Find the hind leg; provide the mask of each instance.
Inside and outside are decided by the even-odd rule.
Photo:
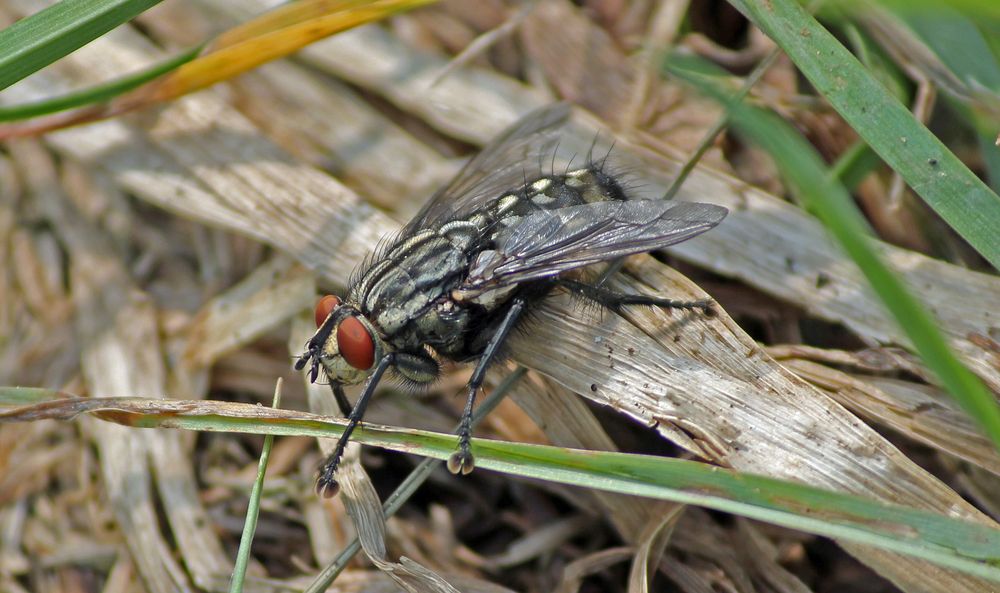
[[[619,293],[600,286],[596,286],[573,280],[560,279],[557,283],[571,292],[600,304],[616,312],[629,305],[639,305],[686,310],[700,309],[706,315],[714,315],[714,301],[707,299],[692,301],[682,301],[659,297]]]

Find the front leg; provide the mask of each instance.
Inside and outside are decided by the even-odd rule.
[[[346,418],[352,413],[352,406],[347,398],[342,385],[332,381],[330,384],[331,389],[334,393],[335,399],[342,414]]]
[[[383,375],[390,366],[395,367],[400,374],[410,380],[423,383],[432,381],[437,377],[439,365],[433,358],[405,353],[395,352],[383,356],[376,365],[352,410],[341,385],[337,383],[330,384],[342,412],[347,416],[348,423],[334,450],[323,463],[316,486],[316,493],[327,498],[335,496],[339,489],[335,475],[344,451],[351,435],[362,419],[368,404]]]
[[[397,353],[389,353],[382,357],[377,363],[373,372],[370,376],[361,395],[347,417],[348,423],[338,441],[333,453],[329,455],[321,467],[316,486],[316,492],[323,497],[330,498],[336,495],[339,489],[339,485],[335,479],[336,472],[350,436],[359,423],[376,388],[386,370],[395,363]],[[343,394],[339,384],[331,384],[340,406],[344,406],[346,402],[346,397],[341,401]]]

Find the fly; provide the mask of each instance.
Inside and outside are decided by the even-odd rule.
[[[669,308],[711,310],[711,300],[686,302],[654,297],[622,294],[577,280],[566,273],[585,266],[682,242],[717,226],[727,214],[726,208],[708,204],[654,200],[629,200],[618,180],[593,159],[578,170],[527,177],[525,170],[553,148],[556,128],[565,122],[570,110],[564,103],[534,111],[501,134],[473,159],[391,240],[370,257],[353,278],[346,300],[326,295],[316,307],[317,330],[294,365],[298,371],[307,367],[312,383],[324,370],[337,402],[348,423],[336,447],[321,468],[316,489],[321,496],[333,497],[338,489],[335,473],[349,438],[361,419],[378,383],[389,370],[402,381],[425,385],[438,378],[441,360],[476,361],[460,425],[458,450],[447,460],[450,472],[466,474],[475,466],[470,444],[473,403],[490,364],[498,357],[506,338],[532,304],[559,287],[618,311],[624,305],[646,305]],[[342,387],[368,380],[354,406],[347,399]]]

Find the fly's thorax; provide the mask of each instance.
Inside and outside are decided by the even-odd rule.
[[[445,297],[439,299],[430,307],[417,316],[407,328],[395,338],[400,347],[413,350],[422,345],[430,346],[436,353],[452,356],[465,350],[468,330],[472,321],[472,315],[468,307],[450,298]]]
[[[498,288],[482,288],[481,279],[485,278],[492,274],[495,267],[502,263],[502,259],[495,250],[483,250],[470,262],[469,271],[463,284],[453,289],[450,294],[451,300],[455,302],[476,304],[488,310],[496,309],[510,298],[517,289],[517,285],[511,285]]]
[[[362,275],[351,291],[351,297],[372,323],[391,341],[402,331],[424,315],[461,280],[466,270],[470,252],[475,250],[473,245],[482,235],[483,218],[477,216],[477,220],[453,221],[437,229],[428,229],[399,240],[375,261]]]

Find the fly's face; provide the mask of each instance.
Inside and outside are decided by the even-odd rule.
[[[385,351],[385,344],[369,320],[351,305],[342,303],[338,297],[327,295],[318,302],[315,311],[317,331],[306,345],[306,350],[294,365],[298,371],[309,365],[311,382],[316,382],[321,367],[333,384],[350,385],[360,383],[371,374],[375,363]]]

